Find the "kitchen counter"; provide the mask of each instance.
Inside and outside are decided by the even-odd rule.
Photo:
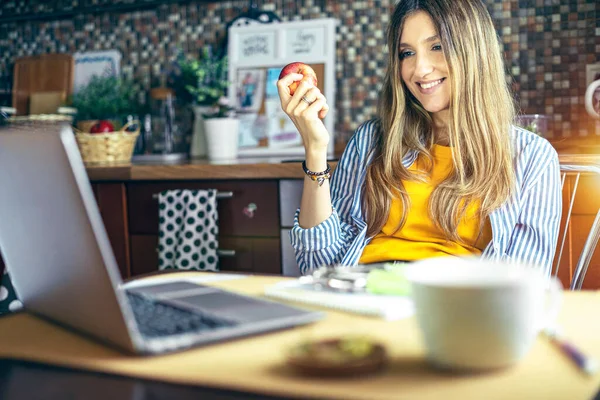
[[[222,162],[211,162],[205,159],[193,160],[175,164],[135,164],[112,166],[87,166],[87,172],[91,181],[145,181],[168,180],[255,179],[302,179],[304,175],[299,159],[291,163],[289,159],[273,158],[244,158]],[[573,154],[566,153],[558,155],[561,163],[576,164],[600,164],[600,154]],[[337,163],[330,160],[330,164],[333,169]]]
[[[300,160],[294,160],[275,158],[245,158],[220,162],[212,162],[205,159],[189,160],[179,163],[151,163],[145,164],[137,163],[128,165],[110,166],[88,166],[87,171],[91,181],[129,181],[162,180],[179,180],[242,179],[275,179],[304,178]]]

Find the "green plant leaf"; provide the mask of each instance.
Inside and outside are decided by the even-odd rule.
[[[228,65],[226,56],[220,57],[213,54],[209,45],[201,50],[201,56],[197,59],[186,59],[185,56],[179,56],[177,62],[179,67],[180,73],[174,81],[175,90],[181,92],[182,88],[189,97],[190,101],[198,105],[215,105],[220,98],[224,96],[229,84],[227,77],[227,71]]]
[[[137,94],[131,81],[122,79],[112,76],[108,77],[98,76],[93,76],[88,83],[88,84],[78,90],[72,97],[72,106],[77,109],[77,120],[104,119],[111,119],[115,118],[120,119],[127,115],[139,113],[141,106],[137,100]]]

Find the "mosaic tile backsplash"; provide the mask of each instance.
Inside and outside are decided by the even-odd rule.
[[[73,15],[70,19],[26,21],[10,21],[11,16],[22,17],[30,13],[40,14],[74,10],[78,7],[122,4],[132,4],[132,0],[72,0],[50,1],[32,0],[2,0],[0,4],[0,75],[9,83],[15,57],[45,53],[71,53],[90,50],[117,49],[122,53],[122,74],[135,80],[137,87],[145,94],[150,88],[166,83],[164,74],[173,61],[178,47],[194,55],[206,44],[215,44],[224,40],[226,23],[247,10],[249,1],[224,1],[211,3],[203,1],[183,1],[177,4],[166,4],[146,10],[121,12],[115,11]],[[587,115],[583,102],[586,85],[586,64],[600,63],[600,25],[598,12],[600,4],[597,0],[485,0],[503,43],[507,67],[522,114],[544,114],[549,116],[549,138],[600,135],[599,123]],[[259,10],[275,12],[283,21],[332,17],[340,21],[337,31],[337,97],[328,101],[337,107],[336,133],[343,143],[359,124],[375,115],[379,86],[385,71],[386,50],[384,44],[385,32],[395,0],[330,1],[326,0],[256,0]],[[8,102],[7,94],[0,91],[0,104]]]

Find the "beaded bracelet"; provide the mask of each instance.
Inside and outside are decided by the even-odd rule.
[[[305,174],[310,177],[310,179],[317,182],[319,186],[323,186],[322,185],[326,179],[330,179],[331,175],[331,169],[329,164],[327,164],[327,167],[325,171],[319,172],[314,172],[309,170],[306,165],[306,161],[302,161],[302,167]]]

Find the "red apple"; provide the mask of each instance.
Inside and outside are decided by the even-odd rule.
[[[294,62],[284,66],[280,73],[279,78],[280,79],[287,75],[291,73],[298,73],[303,75],[305,77],[300,81],[295,81],[289,85],[290,95],[293,95],[300,82],[303,80],[307,80],[315,86],[317,86],[317,76],[314,70],[309,66],[301,62]]]
[[[90,132],[91,133],[106,133],[113,132],[114,128],[111,122],[104,120],[100,120],[102,121],[99,121],[91,127]]]

